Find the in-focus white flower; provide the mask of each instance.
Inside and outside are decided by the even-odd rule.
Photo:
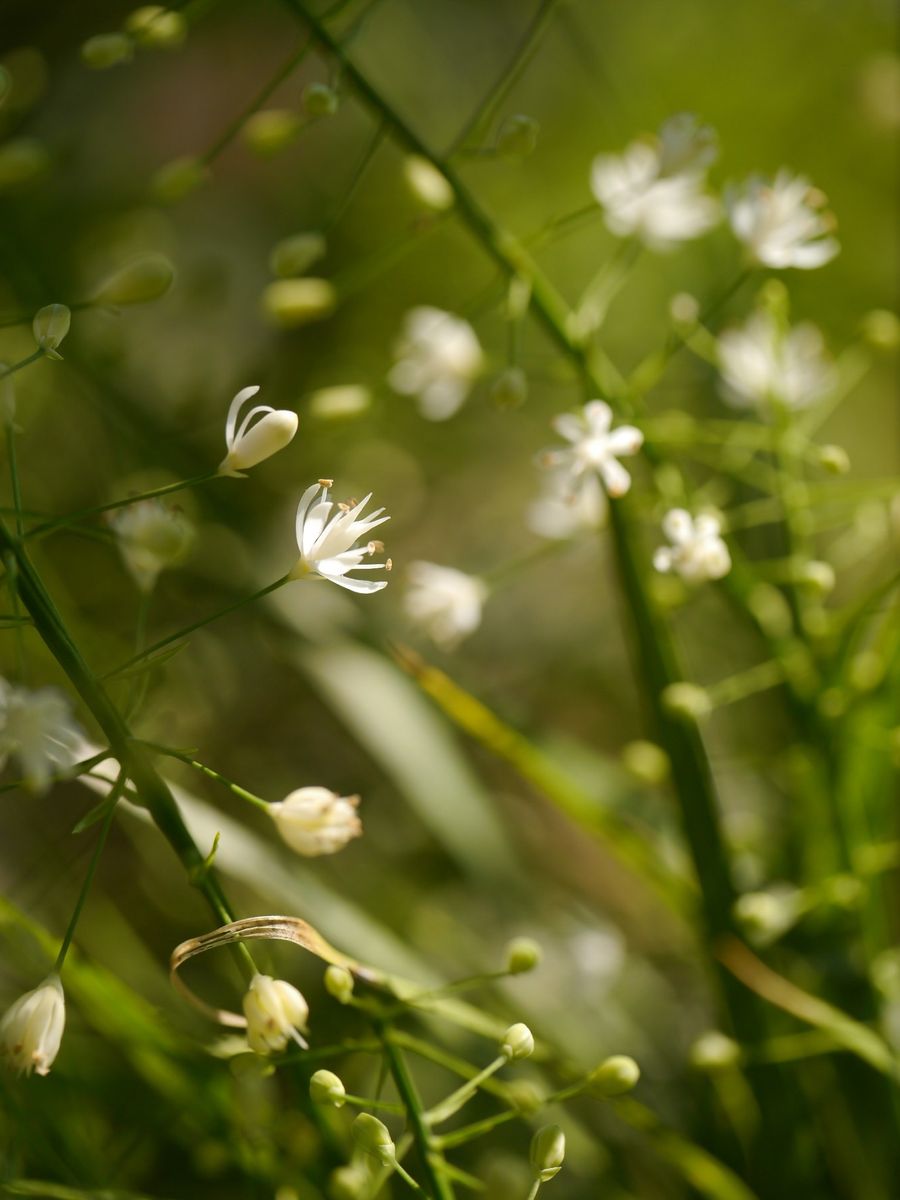
[[[59,1051],[65,1023],[65,999],[59,976],[53,972],[38,988],[26,993],[14,1002],[0,1021],[0,1054],[8,1068],[29,1074],[33,1071],[42,1076],[47,1075]]]
[[[296,536],[300,557],[290,575],[293,580],[316,574],[351,591],[364,594],[374,593],[387,586],[387,580],[369,580],[350,577],[347,573],[354,570],[390,570],[391,563],[364,563],[363,559],[383,550],[383,544],[375,539],[360,547],[355,544],[390,517],[381,515],[385,510],[379,507],[366,517],[361,515],[371,497],[371,492],[359,503],[348,502],[336,505],[328,499],[328,490],[333,481],[321,480],[305,491],[298,506],[296,518]]]
[[[542,458],[547,466],[564,468],[573,494],[585,476],[595,473],[600,477],[608,494],[613,497],[620,497],[629,490],[632,478],[617,459],[636,454],[643,443],[643,434],[636,427],[625,425],[612,429],[613,411],[605,401],[591,400],[580,412],[561,414],[553,420],[553,428],[571,444],[568,448],[548,451]]]
[[[309,1047],[302,1034],[306,1031],[309,1011],[307,1003],[301,992],[288,982],[257,973],[253,976],[243,999],[243,1009],[247,1024],[247,1039],[251,1050],[260,1055],[281,1053],[292,1040],[305,1049]]]
[[[283,801],[270,804],[268,810],[282,839],[299,854],[311,857],[332,854],[340,850],[352,839],[362,834],[362,826],[357,811],[359,796],[342,797],[324,787],[308,786],[291,792]]]
[[[400,394],[416,396],[422,416],[437,422],[452,417],[463,404],[474,380],[483,369],[484,361],[481,347],[473,329],[464,319],[434,307],[420,306],[407,312],[402,333],[395,347],[395,362],[388,376],[389,385]]]
[[[563,540],[582,532],[599,529],[604,525],[608,514],[608,502],[604,491],[596,474],[585,474],[574,489],[569,471],[556,469],[545,474],[542,480],[541,494],[529,506],[526,516],[526,523],[532,532],[542,537]]]
[[[685,509],[671,509],[665,516],[662,523],[663,532],[672,545],[656,549],[653,560],[654,566],[660,573],[674,571],[690,584],[723,578],[731,568],[731,560],[727,546],[721,537],[721,521],[714,514],[700,514],[694,519]]]
[[[226,420],[226,439],[227,453],[219,467],[219,474],[231,477],[240,477],[248,469],[270,457],[289,444],[297,431],[298,423],[297,414],[289,410],[276,410],[266,405],[258,405],[251,408],[238,423],[239,413],[246,401],[258,393],[259,386],[250,386],[239,391],[231,403]]]
[[[833,215],[826,210],[827,198],[804,178],[782,168],[772,181],[755,175],[725,196],[729,219],[734,235],[747,247],[755,261],[774,269],[791,268],[814,269],[830,261],[839,251],[839,244],[831,235],[835,224]]]
[[[194,537],[194,526],[179,509],[169,507],[156,498],[149,498],[117,510],[109,517],[124,563],[141,591],[148,592],[152,590],[161,571],[177,564],[185,558]]]
[[[54,776],[65,774],[77,759],[85,735],[72,717],[68,701],[62,693],[53,688],[30,689],[9,684],[6,680],[0,678],[0,770],[11,756],[15,757],[28,787],[36,793],[45,793]]]
[[[636,236],[652,249],[660,251],[670,250],[683,241],[699,237],[717,223],[721,214],[718,202],[704,191],[706,167],[716,158],[717,144],[714,130],[699,124],[692,114],[678,114],[663,125],[654,141],[635,141],[620,155],[599,155],[594,160],[591,173],[591,188],[596,199],[604,209],[607,227],[619,237]]]
[[[813,324],[805,323],[787,329],[769,312],[761,310],[751,315],[743,327],[728,330],[719,337],[717,348],[724,400],[735,408],[751,408],[763,413],[777,406],[796,411],[808,407],[832,392],[837,384],[837,373],[826,353],[822,334]]]
[[[481,621],[483,605],[489,592],[483,581],[456,569],[424,561],[410,563],[409,574],[410,585],[404,599],[405,610],[409,617],[422,626],[435,642],[450,649],[477,629]]]

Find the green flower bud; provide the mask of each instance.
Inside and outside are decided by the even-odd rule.
[[[312,394],[309,400],[309,410],[311,415],[319,419],[330,420],[354,417],[369,409],[371,401],[371,393],[366,387],[359,385],[342,385],[319,389]]]
[[[411,155],[404,160],[403,172],[406,183],[414,195],[426,206],[437,212],[445,211],[453,206],[455,199],[454,191],[443,173],[427,159],[417,155]]]
[[[245,121],[241,131],[241,136],[248,147],[256,153],[264,156],[277,154],[293,141],[302,127],[301,119],[295,112],[285,109],[260,110]]]
[[[832,474],[846,474],[850,468],[850,460],[845,448],[832,444],[820,446],[818,452],[819,462],[825,470]]]
[[[328,1194],[331,1200],[367,1200],[370,1190],[370,1184],[368,1172],[362,1163],[350,1163],[334,1170],[331,1174],[328,1187]]]
[[[364,1152],[373,1156],[385,1166],[392,1166],[396,1160],[395,1146],[388,1129],[379,1119],[368,1113],[360,1113],[353,1122],[352,1131],[355,1142]]]
[[[508,1086],[508,1096],[515,1110],[525,1116],[531,1116],[540,1110],[543,1106],[545,1097],[542,1091],[531,1080],[513,1080]]]
[[[55,303],[41,308],[35,315],[32,325],[34,338],[47,357],[59,360],[62,356],[56,351],[69,331],[71,320],[71,311],[66,305]]]
[[[333,115],[338,110],[339,99],[336,91],[330,86],[323,83],[315,82],[306,85],[302,92],[301,103],[304,110],[309,116],[318,117]]]
[[[539,964],[541,957],[541,948],[537,942],[527,937],[519,937],[510,941],[507,947],[506,956],[506,970],[511,974],[515,975],[529,972]]]
[[[148,254],[135,259],[114,272],[100,284],[92,298],[94,304],[118,306],[143,303],[157,299],[166,293],[171,286],[175,276],[174,268],[168,259],[158,254]]]
[[[672,296],[669,303],[669,314],[673,324],[677,327],[693,327],[698,321],[700,314],[700,304],[696,297],[686,292],[680,292]]]
[[[188,155],[177,158],[161,167],[154,175],[151,182],[152,191],[158,200],[167,203],[172,203],[182,199],[203,185],[210,176],[209,168],[197,157]]]
[[[632,1057],[617,1054],[606,1059],[590,1073],[590,1082],[592,1089],[601,1096],[608,1097],[619,1095],[629,1091],[636,1085],[640,1077],[640,1068]]]
[[[326,991],[342,1004],[348,1003],[353,994],[355,983],[352,973],[346,968],[332,963],[326,969],[324,976],[324,983]]]
[[[287,279],[274,282],[265,289],[262,300],[264,312],[276,326],[286,329],[295,328],[328,317],[335,309],[337,302],[337,293],[333,285],[327,280],[313,277],[306,277],[299,279]]]
[[[293,235],[278,242],[272,250],[269,259],[269,267],[275,275],[283,278],[303,275],[315,263],[325,256],[327,249],[325,236],[316,230]]]
[[[796,572],[796,582],[821,595],[825,595],[831,592],[834,588],[836,581],[835,571],[828,563],[818,560],[811,560],[798,565]]]
[[[739,1063],[741,1056],[740,1046],[731,1038],[720,1031],[710,1030],[697,1038],[690,1050],[689,1058],[692,1066],[697,1070],[710,1073],[728,1070]]]
[[[753,588],[748,597],[748,606],[765,633],[772,637],[783,637],[790,633],[792,625],[790,608],[782,593],[770,583],[760,583]]]
[[[664,750],[653,742],[639,739],[626,744],[622,751],[622,763],[626,770],[639,782],[651,786],[658,786],[666,782],[670,772],[670,761]]]
[[[688,682],[676,682],[663,689],[662,698],[664,706],[672,715],[688,721],[696,721],[706,717],[712,712],[712,703],[705,689]]]
[[[872,310],[863,319],[861,328],[864,339],[875,349],[887,351],[893,350],[900,346],[900,318],[894,313],[887,309]]]
[[[23,137],[13,139],[0,146],[0,190],[11,188],[26,184],[41,175],[48,169],[50,162],[49,154],[41,142],[33,138]]]
[[[542,1128],[533,1137],[530,1149],[530,1161],[535,1177],[543,1183],[553,1179],[561,1168],[565,1155],[565,1135],[558,1125],[550,1125]]]
[[[141,45],[153,48],[170,49],[179,47],[185,40],[187,33],[187,24],[182,13],[167,10],[161,6],[151,5],[141,7],[132,12],[125,22],[125,28]]]
[[[533,1036],[529,1028],[524,1023],[516,1023],[509,1027],[503,1036],[500,1046],[501,1054],[510,1059],[516,1059],[529,1057],[533,1053],[535,1044]]]
[[[527,375],[520,367],[511,366],[502,371],[495,379],[491,387],[491,399],[499,408],[515,408],[521,405],[527,399],[528,391]]]
[[[309,1088],[310,1096],[314,1103],[322,1105],[330,1104],[337,1108],[343,1107],[346,1099],[346,1091],[342,1080],[334,1073],[320,1068],[313,1074],[310,1080]]]
[[[777,885],[765,890],[745,893],[738,898],[733,907],[735,917],[750,939],[757,945],[768,945],[775,941],[794,925],[802,912],[801,896],[798,890],[788,885]]]
[[[84,42],[81,48],[82,61],[92,69],[100,70],[107,69],[132,60],[134,47],[132,39],[123,33],[98,34]]]
[[[539,123],[532,117],[525,114],[514,114],[505,119],[499,130],[496,141],[496,149],[501,154],[518,157],[526,157],[532,153],[536,147],[540,130]]]

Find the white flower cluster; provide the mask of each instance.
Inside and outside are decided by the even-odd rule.
[[[743,326],[726,331],[718,339],[717,347],[723,397],[732,407],[766,413],[775,408],[798,410],[808,407],[832,393],[837,383],[836,371],[825,353],[824,340],[820,331],[809,322],[788,329],[771,312],[760,310],[750,316]]]
[[[46,792],[55,777],[64,776],[74,764],[83,741],[83,733],[73,718],[67,698],[54,688],[31,689],[13,685],[0,677],[0,770],[12,756],[21,770],[26,786],[32,791],[39,794]]]

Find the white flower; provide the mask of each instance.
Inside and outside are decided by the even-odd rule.
[[[567,449],[549,451],[544,457],[546,465],[564,467],[573,491],[584,476],[594,472],[599,475],[609,496],[620,497],[629,490],[632,481],[628,472],[617,459],[636,454],[643,443],[643,434],[636,427],[624,425],[612,430],[612,410],[606,402],[592,399],[580,412],[563,414],[554,418],[553,425],[556,431],[572,445]]]
[[[816,327],[808,323],[785,329],[771,313],[761,310],[750,317],[743,327],[725,331],[718,340],[718,357],[725,400],[734,407],[765,411],[775,405],[794,410],[808,407],[834,390],[837,383],[836,371],[826,355],[822,335]]]
[[[793,175],[788,169],[781,169],[772,181],[756,176],[746,181],[741,189],[732,191],[726,198],[730,224],[736,237],[745,244],[756,261],[774,269],[789,268],[812,269],[824,265],[839,252],[839,244],[830,234],[834,226],[833,216],[824,210],[826,197],[801,176]]]
[[[608,510],[607,498],[596,474],[585,474],[574,489],[568,471],[555,470],[543,476],[541,495],[530,504],[526,516],[526,523],[533,532],[542,537],[563,540],[572,537],[579,532],[599,529],[605,522]]]
[[[226,439],[227,453],[219,467],[219,474],[232,477],[239,477],[248,469],[270,457],[289,444],[297,431],[298,419],[297,414],[289,410],[276,410],[266,405],[256,405],[246,413],[238,426],[238,415],[244,403],[260,391],[259,386],[250,386],[239,391],[230,405],[226,421]]]
[[[412,309],[406,316],[402,334],[395,347],[395,363],[388,375],[389,385],[400,394],[417,396],[422,415],[434,421],[446,420],[456,413],[464,401],[474,380],[483,368],[483,354],[474,330],[464,319],[434,307],[423,306]]]
[[[356,810],[359,802],[359,796],[342,797],[324,787],[308,786],[291,792],[283,801],[270,804],[268,810],[283,840],[299,854],[311,857],[336,853],[351,840],[362,833],[362,826]]]
[[[679,114],[666,122],[653,142],[635,141],[620,155],[598,155],[592,164],[591,185],[594,196],[605,210],[606,224],[619,237],[637,236],[652,249],[665,252],[679,243],[702,235],[718,221],[720,213],[718,201],[704,192],[706,168],[717,154],[715,134],[709,127],[701,127],[691,114]]]
[[[288,982],[257,973],[253,977],[243,999],[243,1009],[247,1024],[247,1039],[251,1049],[257,1054],[266,1055],[283,1051],[291,1040],[307,1049],[307,1043],[300,1032],[306,1030],[309,1010],[306,1000],[300,991]]]
[[[141,591],[148,592],[153,588],[161,571],[183,560],[189,549],[194,536],[194,527],[180,510],[168,507],[156,498],[149,498],[120,509],[110,516],[109,522],[115,533],[120,552],[127,568]]]
[[[435,642],[450,649],[480,626],[483,605],[489,592],[483,581],[458,570],[424,561],[410,563],[409,571],[410,585],[405,597],[404,604],[407,615],[421,625]]]
[[[37,988],[26,993],[14,1002],[0,1021],[0,1054],[11,1069],[29,1074],[33,1071],[42,1076],[47,1075],[59,1051],[65,1023],[65,999],[59,976],[53,973]]]
[[[0,678],[0,770],[11,756],[15,756],[28,786],[33,792],[44,793],[55,775],[64,774],[76,761],[84,734],[72,717],[66,697],[54,688],[29,689],[12,685]]]
[[[352,570],[390,570],[390,560],[383,564],[362,563],[364,558],[384,549],[381,541],[370,541],[362,547],[355,546],[358,540],[389,519],[380,507],[363,519],[361,515],[371,496],[370,492],[361,502],[336,505],[327,498],[331,480],[322,480],[305,490],[298,506],[296,518],[296,536],[300,557],[290,576],[293,580],[313,573],[351,591],[366,594],[377,592],[387,586],[387,581],[351,578],[347,573]]]
[[[658,548],[653,557],[654,567],[662,573],[674,571],[690,584],[723,578],[731,568],[731,560],[727,546],[720,536],[721,526],[719,518],[712,514],[702,514],[694,518],[684,509],[673,509],[666,514],[662,523],[663,532],[672,546]]]

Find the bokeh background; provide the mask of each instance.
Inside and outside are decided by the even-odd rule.
[[[150,612],[151,637],[162,637],[281,575],[293,562],[293,506],[309,481],[334,476],[339,495],[373,494],[392,516],[384,537],[395,567],[391,586],[372,600],[299,583],[202,631],[155,676],[139,725],[141,735],[181,748],[270,800],[312,782],[361,797],[365,836],[332,859],[302,862],[277,843],[264,816],[173,763],[202,846],[222,832],[218,861],[241,913],[283,911],[305,916],[348,953],[411,977],[434,982],[496,967],[511,935],[533,935],[546,951],[539,972],[479,995],[487,1010],[526,1020],[578,1064],[628,1052],[643,1066],[639,1100],[687,1139],[739,1162],[722,1110],[733,1104],[688,1066],[689,1046],[718,1019],[694,930],[609,848],[610,819],[677,872],[687,867],[671,796],[626,771],[621,750],[649,731],[629,650],[629,624],[604,533],[544,552],[525,521],[551,416],[580,402],[578,384],[536,327],[525,328],[526,403],[508,410],[491,402],[491,376],[506,363],[502,281],[460,221],[432,217],[404,183],[402,153],[385,136],[348,204],[347,190],[377,126],[351,94],[277,156],[258,156],[238,136],[213,160],[211,182],[175,206],[154,202],[149,181],[166,161],[208,151],[304,37],[301,25],[279,3],[192,2],[186,44],[101,73],[85,68],[78,49],[89,35],[120,27],[129,6],[109,3],[40,5],[4,0],[0,37],[16,86],[0,114],[3,135],[39,137],[51,153],[49,171],[27,187],[0,192],[0,312],[6,315],[81,296],[113,266],[145,249],[168,254],[179,272],[171,293],[144,308],[76,313],[61,363],[41,362],[17,378],[20,459],[27,507],[60,513],[205,471],[222,456],[224,410],[238,388],[258,382],[262,400],[301,414],[295,443],[244,481],[222,481],[178,497],[198,531],[189,560],[161,578]],[[680,110],[694,111],[720,132],[716,185],[789,164],[823,188],[838,216],[842,254],[825,269],[787,277],[793,315],[819,323],[836,355],[857,343],[866,312],[897,307],[898,60],[895,7],[879,0],[559,4],[538,50],[498,112],[533,115],[541,133],[531,156],[463,160],[463,177],[503,225],[524,237],[589,204],[588,165]],[[296,1082],[239,1074],[205,1051],[214,1035],[171,991],[165,972],[170,948],[212,923],[162,838],[133,812],[118,821],[75,940],[79,958],[64,1049],[49,1079],[2,1083],[1,1174],[164,1197],[319,1196],[341,1152],[338,1134],[316,1130]],[[384,0],[347,6],[343,23],[369,9],[350,53],[432,147],[446,147],[502,71],[531,14],[521,0]],[[0,795],[1,985],[4,1002],[39,978],[68,915],[92,848],[70,829],[95,800],[74,782],[38,798],[18,791]],[[778,693],[717,713],[707,733],[742,887],[786,877],[791,731]],[[896,360],[878,356],[821,435],[847,448],[857,497],[822,544],[838,569],[837,604],[856,596],[898,551],[885,482],[900,466]],[[594,1104],[571,1117],[569,1162],[552,1186],[560,1197],[682,1197],[699,1186],[666,1140]],[[603,347],[626,370],[666,340],[673,293],[715,299],[741,269],[736,243],[724,227],[671,255],[641,255],[604,328]],[[404,311],[421,303],[468,315],[493,366],[452,421],[431,424],[384,383]],[[42,544],[38,565],[94,665],[103,670],[132,653],[138,594],[109,543],[62,534]],[[403,612],[404,567],[418,557],[485,574],[505,567],[478,632],[451,655],[434,649]],[[329,250],[316,271],[347,285],[332,317],[289,334],[272,328],[260,307],[272,245],[294,232],[325,227]],[[520,733],[559,783],[551,797],[449,720],[393,660],[394,646],[413,647]],[[692,679],[710,683],[757,661],[759,651],[713,588],[673,615]],[[868,1152],[837,1102],[800,1133],[810,1163],[837,1137],[839,1165],[807,1195],[888,1196],[878,1176],[854,1190]],[[565,296],[575,298],[617,247],[598,212],[536,251]],[[650,396],[650,411],[723,416],[712,367],[683,353]],[[515,1127],[463,1159],[497,1197],[525,1195],[527,1131]],[[311,399],[319,388],[351,384],[369,388],[371,404],[352,418],[324,417]],[[336,1019],[314,968],[276,954],[272,960],[304,986],[324,1037]],[[304,83],[335,80],[331,66],[314,52],[266,103],[296,110]],[[0,357],[14,362],[33,348],[29,327],[0,329]],[[802,1087],[811,1097],[834,1083],[827,1060],[811,1060]],[[233,1002],[228,960],[209,966],[204,986]],[[28,648],[34,681],[60,681],[35,638]],[[752,283],[726,302],[718,326],[749,311]],[[489,1051],[464,1037],[456,1048],[486,1060]]]

